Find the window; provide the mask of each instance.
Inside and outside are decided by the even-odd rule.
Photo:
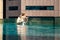
[[[26,10],[54,10],[54,6],[26,6]]]
[[[49,6],[48,5],[47,10],[54,10],[54,6]]]
[[[11,6],[10,5],[9,10],[18,10],[18,6]]]

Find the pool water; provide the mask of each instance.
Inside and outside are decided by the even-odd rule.
[[[60,31],[59,33],[60,29],[60,28],[59,24],[56,24],[55,26],[53,18],[47,18],[49,19],[45,18],[47,19],[41,18],[30,18],[25,26],[26,26],[27,30],[26,35],[27,36],[33,37],[31,36],[37,37],[35,36],[40,37],[38,36],[45,37],[50,37],[51,40],[51,37],[60,36]],[[15,18],[11,18],[9,19],[4,19],[3,26],[3,35],[6,35],[6,39],[13,40],[12,38],[14,38],[14,40],[18,40],[18,37],[17,36],[21,36],[19,35],[18,34],[17,26],[18,28],[17,24],[18,25],[16,22],[16,19]],[[53,40],[53,39],[52,38],[52,40]],[[16,36],[16,37],[15,37],[15,36]]]

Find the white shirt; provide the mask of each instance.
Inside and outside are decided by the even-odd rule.
[[[19,17],[17,19],[17,23],[23,22],[24,20]]]

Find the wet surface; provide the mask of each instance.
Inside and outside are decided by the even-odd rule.
[[[29,21],[25,26],[26,28],[26,32],[27,40],[55,40],[55,36],[60,36],[60,26],[58,25],[54,26],[53,21],[54,20],[46,20],[48,21],[45,20],[41,21],[43,20],[38,20],[38,21],[34,19],[34,20]],[[14,20],[9,19],[11,20],[8,22],[4,22],[3,25],[3,32],[4,30],[3,34],[7,36],[6,37],[5,36],[6,40],[21,40],[21,36],[17,33],[19,32],[18,29],[19,28],[21,28],[21,25],[17,26],[19,24],[15,24],[17,23],[12,21]],[[6,21],[7,21],[7,20],[6,19]],[[10,22],[11,21],[13,22]]]

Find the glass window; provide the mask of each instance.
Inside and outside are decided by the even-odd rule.
[[[49,6],[48,5],[47,10],[54,10],[54,6]]]
[[[26,10],[54,10],[54,6],[26,6]]]
[[[18,10],[18,6],[11,6],[10,5],[9,10]]]

